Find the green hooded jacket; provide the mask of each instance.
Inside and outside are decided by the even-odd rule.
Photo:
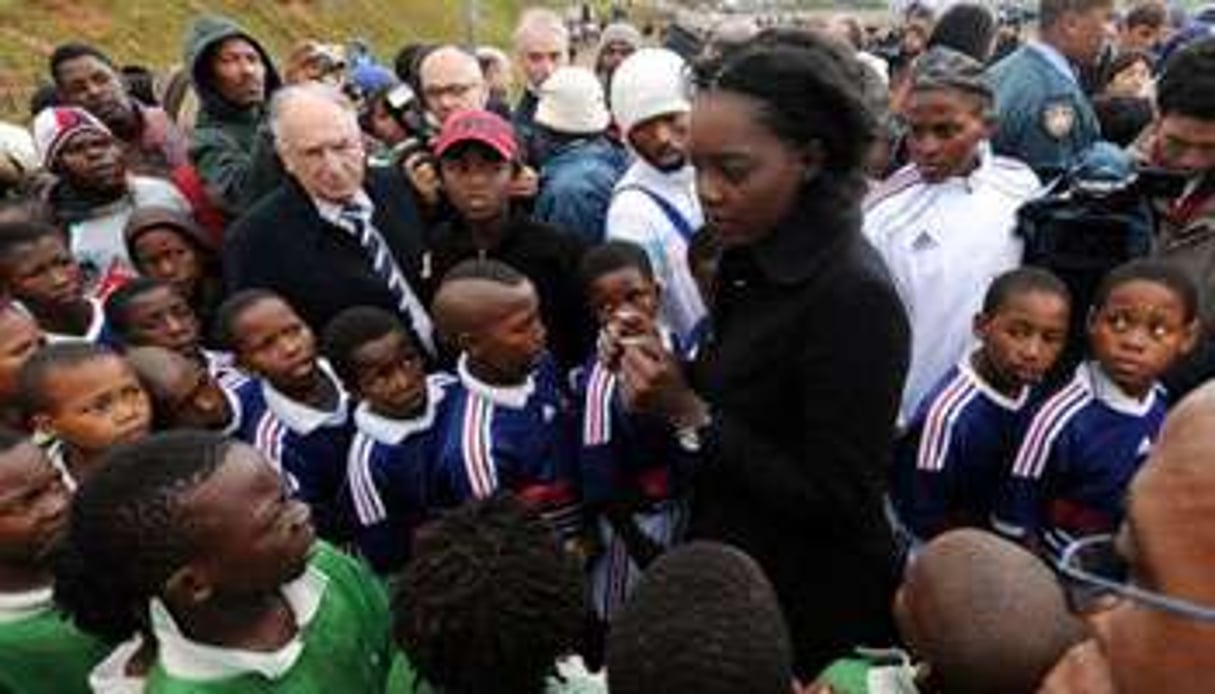
[[[213,202],[231,218],[239,215],[265,194],[275,189],[284,177],[274,148],[268,121],[268,98],[282,84],[270,56],[261,44],[230,19],[217,16],[203,16],[189,27],[184,43],[184,58],[200,102],[199,114],[191,137],[189,154]],[[244,107],[238,106],[225,99],[215,87],[208,62],[216,47],[225,40],[234,37],[244,38],[259,52],[266,69],[265,80],[267,103]]]

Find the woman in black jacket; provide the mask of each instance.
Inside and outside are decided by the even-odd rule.
[[[881,260],[860,234],[861,161],[871,138],[870,119],[855,88],[859,66],[831,46],[813,37],[784,33],[767,35],[710,69],[692,113],[692,151],[708,225],[724,246],[711,313],[713,334],[695,370],[694,387],[686,386],[674,361],[649,342],[621,346],[623,391],[631,406],[666,416],[680,430],[683,443],[701,448],[704,462],[695,487],[692,535],[729,542],[745,550],[762,565],[777,589],[796,650],[798,675],[806,679],[856,645],[888,645],[893,637],[889,608],[898,573],[891,535],[883,510],[884,483],[909,348],[907,321]]]

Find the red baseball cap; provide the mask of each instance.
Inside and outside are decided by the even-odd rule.
[[[488,146],[508,161],[514,161],[518,154],[518,145],[511,124],[496,114],[485,110],[468,110],[458,112],[450,116],[443,125],[434,147],[435,156],[442,158],[447,151],[460,144],[470,142],[477,142]]]

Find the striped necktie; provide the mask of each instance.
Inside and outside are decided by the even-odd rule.
[[[430,317],[406,280],[381,234],[370,222],[368,210],[355,205],[349,205],[342,208],[340,216],[359,241],[371,261],[373,270],[387,285],[397,299],[399,312],[409,317],[414,332],[427,352],[432,356],[436,354],[433,338],[433,327]]]

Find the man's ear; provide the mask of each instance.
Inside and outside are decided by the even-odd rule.
[[[187,564],[174,572],[166,581],[163,588],[165,598],[167,603],[172,605],[191,606],[201,605],[210,599],[214,593],[213,586],[205,570],[193,564]]]
[[[1202,328],[1200,319],[1194,318],[1184,329],[1184,334],[1181,349],[1181,354],[1187,354],[1194,348],[1201,333]]]
[[[985,338],[986,334],[986,328],[988,323],[987,316],[981,311],[975,314],[972,319],[972,335],[977,339],[981,340]]]

